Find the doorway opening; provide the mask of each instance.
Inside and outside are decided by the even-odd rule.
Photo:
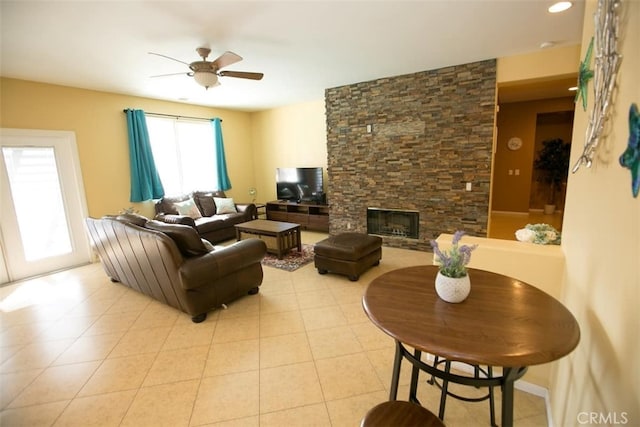
[[[556,212],[551,215],[544,215],[546,194],[534,166],[535,159],[545,140],[559,138],[568,143],[571,142],[573,130],[574,100],[575,93],[568,90],[576,84],[576,74],[549,79],[515,82],[499,86],[498,91],[498,108],[493,156],[493,165],[491,191],[491,205],[488,228],[488,237],[510,239],[515,241],[515,231],[530,223],[544,222],[556,224],[559,231],[561,230],[566,187],[566,178],[558,191]]]
[[[90,262],[90,248],[84,227],[84,220],[87,210],[75,142],[74,132],[2,129],[0,148],[1,201],[4,213],[0,219],[0,241],[2,249],[2,261],[0,265],[0,283],[18,280]]]

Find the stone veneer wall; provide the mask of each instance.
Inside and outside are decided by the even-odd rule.
[[[419,210],[419,239],[384,237],[384,245],[430,251],[429,240],[441,234],[463,229],[470,235],[486,237],[488,219],[493,135],[496,99],[496,60],[478,62],[327,89],[325,95],[327,130],[328,178],[327,195],[330,206],[330,234],[349,230],[366,233],[366,207]],[[465,191],[465,182],[472,182],[472,192]]]

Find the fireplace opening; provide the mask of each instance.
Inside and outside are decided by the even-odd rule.
[[[384,236],[390,236],[403,237],[415,239],[419,239],[419,212],[395,209],[367,208],[367,230],[368,234],[374,234]]]

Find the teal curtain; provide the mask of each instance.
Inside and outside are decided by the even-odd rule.
[[[217,178],[219,189],[225,191],[231,189],[231,183],[228,176],[225,156],[223,139],[221,125],[221,121],[218,117],[211,120],[214,136],[214,141],[216,150],[217,168]]]
[[[150,144],[144,111],[127,109],[126,112],[129,142],[130,164],[131,181],[130,202],[140,202],[153,199],[161,199],[164,195],[164,190],[158,173],[155,164]]]

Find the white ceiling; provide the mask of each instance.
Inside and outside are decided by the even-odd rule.
[[[561,14],[552,15],[546,11],[552,0],[457,0],[263,1],[115,1],[58,1],[0,1],[1,27],[1,76],[211,106],[252,111],[308,101],[322,99],[327,88],[476,61],[538,51],[542,42],[551,41],[559,46],[580,44],[585,0],[574,1],[574,7]],[[199,45],[212,48],[210,60],[229,49],[245,59],[224,69],[239,71],[264,72],[264,80],[254,81],[227,77],[221,78],[221,86],[206,91],[185,75],[150,79],[150,75],[187,72],[186,65],[149,54],[155,52],[187,62],[199,60],[195,50]]]

